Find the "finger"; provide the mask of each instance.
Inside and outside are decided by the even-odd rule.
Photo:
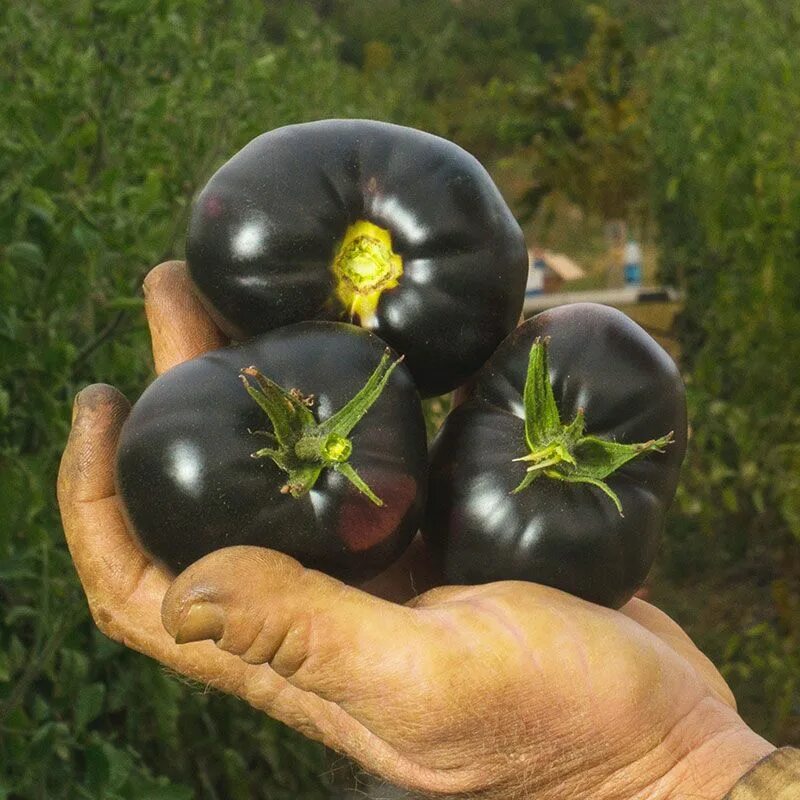
[[[645,600],[634,597],[624,606],[620,609],[622,613],[638,622],[652,632],[661,635],[670,637],[673,641],[695,647],[691,639],[681,627],[664,612]]]
[[[185,262],[172,261],[163,263],[151,270],[144,280],[145,310],[151,335],[153,354],[157,375],[180,363],[226,345],[228,341],[211,318],[194,291]]]
[[[58,500],[67,542],[95,621],[108,636],[160,661],[184,675],[215,686],[224,691],[243,693],[248,685],[248,672],[255,671],[239,659],[206,644],[180,649],[161,624],[161,604],[172,579],[166,571],[151,562],[125,524],[114,488],[114,457],[121,428],[130,407],[124,396],[111,386],[98,384],[86,388],[76,397],[73,414],[73,427],[60,466],[57,489]],[[274,674],[273,694],[282,698],[268,709],[285,722],[322,740],[326,736],[309,715],[310,710],[323,728],[329,712],[319,706],[309,710],[307,702],[286,696],[286,683]]]
[[[72,428],[60,467],[57,490],[60,505],[102,500],[115,495],[114,476],[114,459],[120,430],[130,410],[130,404],[118,390],[108,384],[95,384],[87,387],[74,398]]]
[[[378,735],[398,728],[396,714],[409,716],[409,725],[422,710],[422,698],[440,676],[443,663],[439,645],[443,637],[428,630],[430,623],[412,610],[374,597],[316,571],[304,569],[298,562],[277,552],[253,547],[233,547],[213,553],[191,566],[175,580],[163,601],[162,616],[164,627],[180,642],[214,639],[218,647],[251,664],[266,664],[296,687],[340,706]],[[386,704],[397,703],[393,712]]]
[[[290,686],[277,674],[252,665],[205,642],[180,648],[161,623],[162,602],[172,579],[166,570],[151,561],[126,526],[114,488],[114,457],[121,428],[130,408],[126,399],[114,387],[94,384],[81,392],[75,402],[72,431],[60,465],[57,492],[66,538],[95,622],[107,636],[160,662],[184,676],[226,692],[236,694],[258,708],[307,735],[360,759],[381,757],[381,748],[372,735],[338,707]]]
[[[69,549],[90,604],[94,608],[107,605],[107,600],[129,593],[148,565],[149,560],[128,532],[122,520],[114,486],[114,462],[120,430],[130,410],[128,400],[112,386],[97,384],[85,388],[74,400],[73,425],[60,466],[57,491],[62,520]]]
[[[657,636],[687,660],[701,675],[711,690],[725,703],[735,709],[736,701],[732,692],[714,665],[697,647],[685,631],[665,613],[651,604],[634,597],[620,611]]]

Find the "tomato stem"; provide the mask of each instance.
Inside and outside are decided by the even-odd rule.
[[[581,483],[595,486],[610,498],[622,517],[623,511],[620,499],[604,480],[629,461],[648,452],[660,452],[673,441],[673,433],[641,443],[625,444],[585,434],[584,409],[580,408],[572,421],[565,426],[561,421],[548,371],[547,351],[549,338],[537,338],[531,348],[524,390],[525,434],[528,453],[513,460],[528,464],[522,480],[512,493],[521,492],[537,479],[542,477],[572,483]]]
[[[360,220],[348,228],[333,260],[332,269],[334,275],[336,295],[344,307],[350,321],[363,325],[370,326],[374,318],[382,293],[387,290],[396,287],[403,272],[402,258],[393,251],[390,232],[367,221]]]
[[[251,455],[255,458],[269,458],[289,476],[281,492],[296,498],[302,497],[313,488],[323,469],[330,468],[340,473],[376,505],[382,506],[383,502],[366,483],[349,462],[354,447],[348,435],[381,395],[393,371],[402,360],[403,356],[392,362],[388,348],[384,353],[378,365],[359,392],[331,417],[321,423],[317,422],[311,409],[314,396],[305,396],[296,388],[285,390],[253,366],[241,370],[240,378],[247,392],[268,417],[272,425],[273,431],[249,431],[255,435],[268,436],[271,446],[259,449]]]

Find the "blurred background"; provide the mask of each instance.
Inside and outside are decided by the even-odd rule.
[[[182,253],[188,205],[214,169],[254,136],[282,124],[325,117],[371,117],[419,127],[452,139],[482,159],[520,220],[532,251],[528,310],[561,301],[564,291],[592,292],[625,309],[663,341],[681,364],[689,390],[692,437],[680,488],[647,593],[683,625],[728,678],[749,724],[776,744],[800,744],[800,127],[800,4],[783,0],[602,0],[423,0],[68,0],[12,0],[0,6],[0,798],[181,799],[239,800],[329,797],[332,768],[322,749],[236,701],[187,685],[149,660],[112,643],[94,630],[64,544],[53,493],[74,392],[97,379],[115,384],[134,400],[153,375],[139,285],[149,267]],[[432,403],[432,420],[447,404]]]

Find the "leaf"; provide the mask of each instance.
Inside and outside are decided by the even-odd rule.
[[[393,371],[403,359],[402,356],[392,363],[388,349],[382,356],[378,365],[368,379],[365,385],[337,412],[318,426],[318,431],[323,437],[334,432],[346,438],[358,422],[367,412],[380,396]]]
[[[94,791],[98,796],[102,796],[101,791],[106,788],[109,781],[110,773],[110,764],[102,745],[96,742],[92,742],[87,747],[85,753],[86,770],[85,779],[88,788]]]
[[[730,486],[725,486],[722,490],[721,494],[722,504],[726,511],[730,513],[736,513],[739,507],[739,503],[737,493],[734,487]]]
[[[80,732],[89,724],[99,716],[103,709],[106,692],[106,688],[104,684],[98,683],[93,683],[80,689],[76,701],[74,718],[75,732]]]
[[[18,605],[11,608],[5,616],[5,623],[10,627],[12,627],[22,619],[38,618],[39,612],[35,608],[28,606]]]
[[[86,680],[89,670],[89,660],[86,654],[70,648],[66,648],[61,651],[61,656],[59,666],[59,673],[60,683],[63,689],[68,693]]]
[[[118,297],[110,299],[104,304],[106,309],[113,310],[139,309],[144,307],[144,297],[133,296],[131,297]]]
[[[620,499],[616,493],[603,481],[595,478],[590,475],[584,474],[577,472],[570,474],[562,474],[555,471],[545,473],[547,476],[570,483],[591,485],[599,489],[608,496],[614,504],[620,516],[624,516]]]
[[[43,267],[45,262],[44,256],[40,247],[36,243],[25,241],[20,241],[9,244],[5,249],[5,254],[14,266],[25,269],[37,269]]]
[[[547,339],[537,339],[531,347],[524,391],[525,425],[526,439],[530,450],[534,452],[540,449],[561,434],[562,427],[549,376],[547,357]]]
[[[141,795],[141,800],[194,800],[194,791],[186,786],[176,785],[169,786],[155,787],[146,790],[145,794]]]
[[[264,375],[253,366],[242,370],[240,377],[246,391],[268,417],[273,427],[273,431],[281,450],[291,449],[300,436],[304,427],[315,423],[313,416],[307,407],[294,395]],[[256,388],[250,383],[249,378],[254,378]]]
[[[363,494],[367,497],[377,506],[381,507],[385,504],[369,487],[354,468],[348,463],[342,463],[333,468],[343,475]]]
[[[53,227],[57,208],[51,197],[46,191],[39,187],[34,187],[29,191],[26,206],[29,213],[49,227]]]
[[[31,746],[35,749],[46,747],[52,748],[59,740],[65,738],[69,732],[67,727],[64,723],[58,722],[50,721],[44,723],[34,734],[31,740]]]
[[[52,712],[50,707],[43,697],[39,695],[35,695],[33,702],[31,712],[32,719],[37,722],[44,722],[51,718]]]
[[[602,480],[615,472],[622,466],[637,457],[651,451],[661,451],[672,439],[672,433],[659,439],[640,444],[625,444],[612,441],[593,436],[585,436],[577,444],[574,451],[574,455],[582,475],[598,480]]]
[[[100,249],[102,242],[100,234],[92,228],[80,223],[75,225],[72,231],[72,238],[85,254],[90,254]]]
[[[132,758],[128,753],[117,748],[108,742],[102,742],[102,751],[107,763],[108,769],[108,785],[111,789],[116,790],[123,786],[127,780],[133,765]]]
[[[38,577],[39,573],[35,571],[24,563],[17,563],[6,561],[0,561],[0,580],[4,581],[21,580],[29,580]]]
[[[671,202],[676,199],[680,185],[680,177],[674,176],[668,180],[665,194],[667,200]]]

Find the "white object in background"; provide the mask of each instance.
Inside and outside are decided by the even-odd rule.
[[[583,302],[596,303],[618,307],[622,307],[650,302],[673,303],[680,303],[684,301],[684,293],[671,287],[657,286],[642,287],[632,286],[617,288],[592,290],[573,292],[567,291],[526,297],[524,305],[524,313],[526,317],[545,310],[566,304]]]
[[[544,251],[538,246],[528,250],[528,261],[529,265],[528,276],[526,287],[526,297],[538,295],[544,291],[545,281],[545,276],[547,265],[544,259]]]
[[[534,258],[531,263],[529,269],[528,278],[526,286],[526,296],[538,295],[544,291],[544,287],[546,264],[542,258]]]

